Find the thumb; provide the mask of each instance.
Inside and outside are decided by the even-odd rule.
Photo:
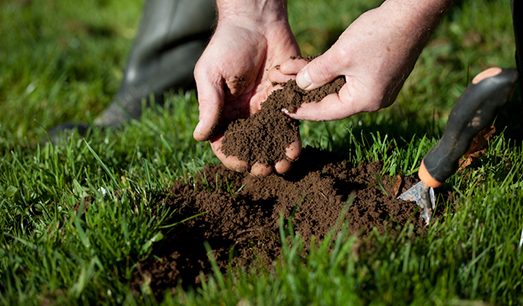
[[[328,83],[336,78],[341,73],[340,66],[340,61],[336,59],[332,52],[327,51],[326,53],[314,59],[301,70],[297,73],[296,81],[299,87],[306,90],[312,90],[320,87]]]
[[[197,89],[199,106],[199,121],[193,133],[193,137],[198,141],[204,141],[210,139],[216,131],[218,127],[220,117],[223,107],[224,93],[221,84],[224,83],[218,81],[214,83],[204,79],[198,78],[195,72],[195,77],[197,85]]]

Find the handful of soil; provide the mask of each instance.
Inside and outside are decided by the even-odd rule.
[[[299,136],[299,121],[293,119],[284,114],[281,109],[286,109],[292,113],[303,103],[320,101],[327,95],[338,92],[345,83],[345,78],[341,75],[329,83],[317,89],[310,91],[306,91],[300,88],[294,80],[279,84],[284,88],[272,92],[267,99],[261,105],[260,111],[246,119],[237,119],[229,124],[224,134],[222,149],[226,156],[235,156],[251,165],[257,162],[264,164],[273,164],[280,160],[286,158],[285,151],[289,144],[297,140]],[[304,59],[311,61],[311,57]]]

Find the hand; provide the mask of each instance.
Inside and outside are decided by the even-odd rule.
[[[365,13],[352,23],[329,50],[309,63],[304,60],[289,60],[283,63],[278,70],[272,70],[269,78],[274,82],[281,82],[292,77],[302,89],[310,90],[323,86],[338,76],[345,75],[346,83],[337,94],[331,94],[318,103],[305,103],[293,114],[288,115],[295,119],[320,121],[342,119],[357,113],[374,111],[392,104],[407,77],[411,72],[418,57],[449,2],[445,0],[431,1],[432,6],[420,1],[394,1],[388,0],[380,7]]]
[[[268,92],[271,88],[271,83],[268,78],[269,69],[289,58],[300,54],[298,46],[288,24],[285,10],[285,19],[278,18],[269,21],[256,19],[251,12],[245,17],[240,14],[230,18],[222,18],[219,22],[215,33],[209,44],[196,65],[195,72],[199,104],[200,120],[194,132],[194,138],[199,141],[210,140],[213,151],[226,167],[238,171],[251,171],[253,175],[265,176],[275,171],[279,173],[287,172],[291,167],[291,161],[299,156],[301,149],[301,139],[290,144],[286,151],[287,158],[277,162],[273,165],[265,165],[258,163],[250,165],[234,156],[225,156],[221,149],[223,136],[221,125],[239,118],[246,118],[260,110],[260,104],[267,99]]]

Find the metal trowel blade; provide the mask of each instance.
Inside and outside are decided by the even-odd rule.
[[[429,223],[432,215],[432,212],[435,207],[435,200],[434,191],[432,187],[428,187],[423,181],[421,181],[415,185],[405,192],[398,197],[400,199],[413,202],[422,208],[421,215],[427,225]]]

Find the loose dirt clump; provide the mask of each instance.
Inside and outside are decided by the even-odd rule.
[[[252,164],[259,162],[263,164],[273,164],[285,158],[285,149],[299,137],[299,121],[289,118],[281,109],[285,109],[292,113],[303,103],[318,102],[328,95],[338,92],[345,83],[345,78],[340,76],[328,84],[312,91],[306,91],[300,88],[294,80],[279,84],[284,88],[273,91],[261,105],[260,111],[245,119],[238,119],[229,124],[224,134],[222,150],[226,156],[235,156],[242,160]],[[310,61],[313,57],[307,57],[306,60]]]
[[[166,289],[176,287],[180,282],[185,286],[195,285],[201,281],[199,272],[209,273],[212,269],[203,243],[208,242],[220,269],[226,270],[229,264],[244,266],[250,264],[256,257],[269,264],[280,255],[280,214],[286,221],[291,220],[295,231],[305,240],[305,245],[310,244],[312,236],[322,239],[337,221],[346,205],[350,205],[347,214],[341,217],[349,221],[350,232],[366,238],[375,227],[381,233],[394,232],[403,227],[409,220],[415,227],[414,235],[418,235],[426,230],[415,205],[398,199],[394,196],[394,187],[387,175],[380,179],[381,163],[362,164],[354,168],[341,158],[331,153],[307,147],[292,172],[284,176],[274,175],[263,178],[228,170],[222,165],[206,166],[193,183],[185,184],[180,181],[167,192],[168,196],[160,203],[178,211],[171,223],[202,214],[181,224],[166,234],[164,240],[156,245],[151,256],[139,265],[134,276],[133,284],[137,290],[146,279],[155,294],[160,294]],[[400,191],[405,191],[416,182],[412,179],[406,179]],[[354,195],[353,202],[347,201]]]

